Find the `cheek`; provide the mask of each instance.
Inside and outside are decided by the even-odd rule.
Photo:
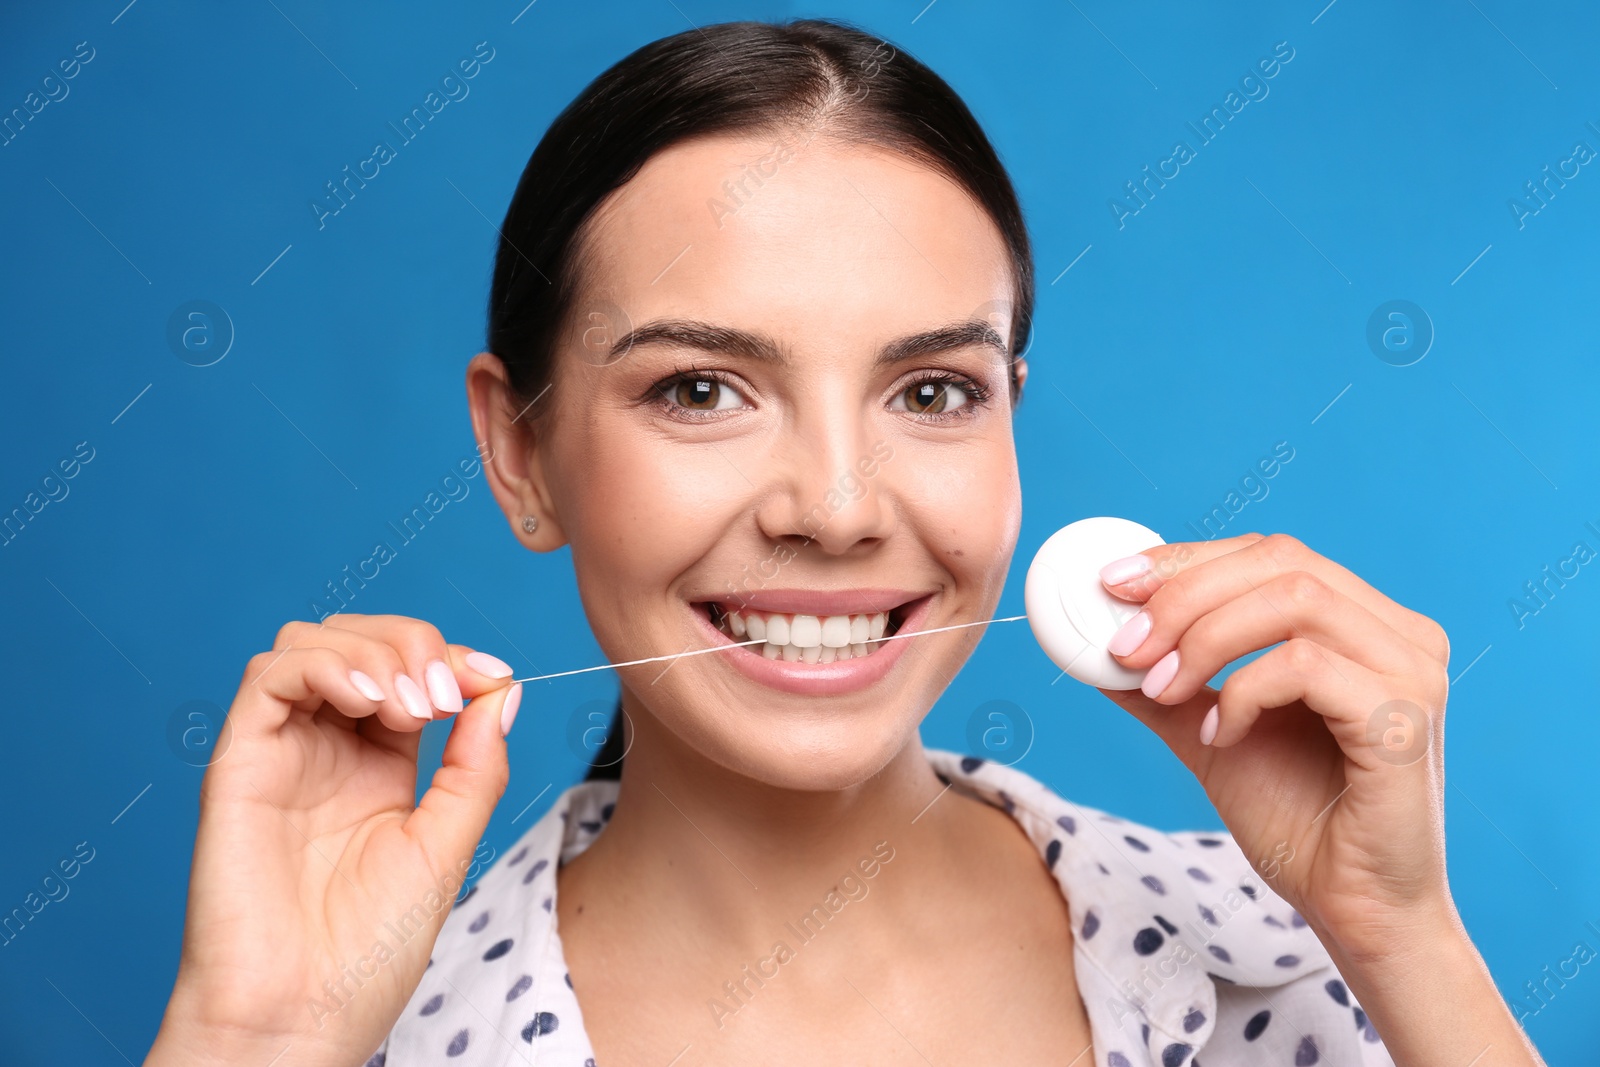
[[[728,516],[739,514],[745,483],[724,454],[709,446],[691,446],[663,440],[634,424],[613,419],[600,421],[574,438],[558,459],[561,481],[558,504],[577,567],[593,569],[596,579],[627,594],[629,589],[652,588],[659,591],[667,582],[703,557],[725,527]]]
[[[943,450],[907,454],[898,486],[916,525],[924,531],[943,565],[953,573],[979,587],[1002,582],[1021,526],[1021,494],[1014,449],[1007,442],[1002,446],[974,446],[957,456]]]

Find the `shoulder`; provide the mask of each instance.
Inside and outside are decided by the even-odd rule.
[[[1271,889],[1277,866],[1294,861],[1288,846],[1253,864],[1227,831],[1164,831],[1073,802],[1020,770],[974,757],[930,750],[928,760],[945,781],[964,787],[1006,810],[1027,833],[1062,890],[1073,922],[1079,986],[1106,1064],[1150,1062],[1176,1067],[1199,1059],[1230,1064],[1374,1065],[1392,1062],[1318,939],[1298,913]]]

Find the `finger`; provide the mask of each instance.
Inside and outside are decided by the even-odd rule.
[[[278,731],[294,712],[314,712],[327,704],[350,718],[371,716],[382,702],[369,697],[352,677],[352,665],[340,651],[323,646],[259,653],[248,661],[239,689],[227,716],[235,732],[258,736]]]
[[[438,769],[428,789],[405,823],[405,831],[425,849],[437,873],[454,868],[461,860],[471,855],[508,783],[509,774],[504,737],[519,707],[523,688],[519,682],[476,697],[455,720]]]
[[[350,630],[387,643],[396,650],[404,666],[394,684],[400,696],[414,712],[425,707],[430,713],[453,714],[460,711],[465,701],[483,693],[503,687],[513,672],[509,666],[497,658],[465,646],[448,644],[437,627],[420,619],[396,615],[334,615],[325,620],[329,625]]]
[[[366,695],[379,694],[381,702],[377,709],[378,718],[391,730],[403,733],[414,732],[435,717],[436,712],[418,682],[406,676],[406,666],[398,651],[387,642],[338,624],[336,614],[317,624],[296,620],[285,624],[278,632],[273,646],[279,649],[317,647],[334,648],[344,654],[361,676],[354,680]]]
[[[1164,705],[1188,699],[1228,664],[1257,650],[1294,638],[1307,639],[1382,673],[1400,672],[1422,655],[1381,620],[1310,573],[1299,571],[1279,575],[1235,598],[1212,607],[1193,598],[1221,591],[1180,584],[1170,586],[1148,607],[1124,625],[1132,638],[1148,628],[1149,633],[1133,652],[1116,657],[1132,669],[1150,667],[1142,691]]]
[[[1137,556],[1107,564],[1107,572],[1121,564],[1120,574],[1128,574],[1130,560],[1148,557],[1149,570],[1116,585],[1107,585],[1108,591],[1129,600],[1150,601],[1160,591],[1176,585],[1236,584],[1238,579],[1211,572],[1233,569],[1204,566],[1212,561],[1238,552],[1244,576],[1259,586],[1272,574],[1298,570],[1308,571],[1382,620],[1392,629],[1440,663],[1448,663],[1450,641],[1442,627],[1429,617],[1398,604],[1346,568],[1317,553],[1290,535],[1252,533],[1214,542],[1186,542],[1154,547]]]
[[[1429,749],[1442,710],[1423,706],[1431,703],[1424,695],[1412,700],[1396,696],[1392,681],[1312,642],[1295,639],[1275,649],[1240,669],[1225,682],[1216,699],[1217,714],[1210,746],[1221,749],[1238,743],[1248,736],[1264,712],[1301,702],[1320,716],[1348,758],[1360,766],[1374,770],[1413,762]],[[1201,741],[1205,742],[1209,728],[1202,726]]]
[[[1100,573],[1108,591],[1124,599],[1143,602],[1184,571],[1194,569],[1202,564],[1248,547],[1263,537],[1259,534],[1252,533],[1230,538],[1199,542],[1176,542],[1152,547],[1137,554],[1110,562],[1102,567]]]

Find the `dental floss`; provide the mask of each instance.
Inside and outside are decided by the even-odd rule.
[[[1075,679],[1103,689],[1128,690],[1140,688],[1149,668],[1132,670],[1117,662],[1105,647],[1120,626],[1139,611],[1142,605],[1116,597],[1106,589],[1098,574],[1102,565],[1166,543],[1157,533],[1131,520],[1107,516],[1080,519],[1059,530],[1042,545],[1030,565],[1025,586],[1025,606],[1035,638],[1052,661]]]
[[[667,660],[713,652],[753,644],[765,644],[765,640],[748,640],[728,644],[613,664],[604,664],[592,667],[523,679],[513,679],[509,684],[542,680],[600,670],[617,668]],[[899,633],[875,639],[879,641],[885,641],[975,626],[1023,620],[1028,616],[1020,615],[953,625],[921,631]]]
[[[1102,689],[1127,690],[1140,688],[1148,669],[1132,670],[1117,662],[1104,647],[1115,633],[1141,606],[1111,595],[1099,578],[1099,569],[1107,563],[1166,543],[1157,533],[1131,520],[1108,516],[1082,518],[1057,531],[1041,546],[1030,565],[1025,584],[1026,614],[895,634],[877,639],[885,641],[996,623],[1028,620],[1034,635],[1044,652],[1065,674]],[[767,642],[754,639],[676,653],[513,680],[509,684],[542,680],[675,659]]]

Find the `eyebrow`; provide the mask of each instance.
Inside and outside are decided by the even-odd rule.
[[[664,319],[650,322],[627,332],[613,344],[608,362],[616,360],[636,346],[661,344],[746,357],[783,366],[788,366],[788,360],[779,344],[765,334],[686,319]],[[882,346],[874,359],[874,368],[885,367],[922,355],[977,345],[988,347],[1003,361],[1009,359],[1008,346],[993,327],[986,321],[967,320],[900,337]]]

